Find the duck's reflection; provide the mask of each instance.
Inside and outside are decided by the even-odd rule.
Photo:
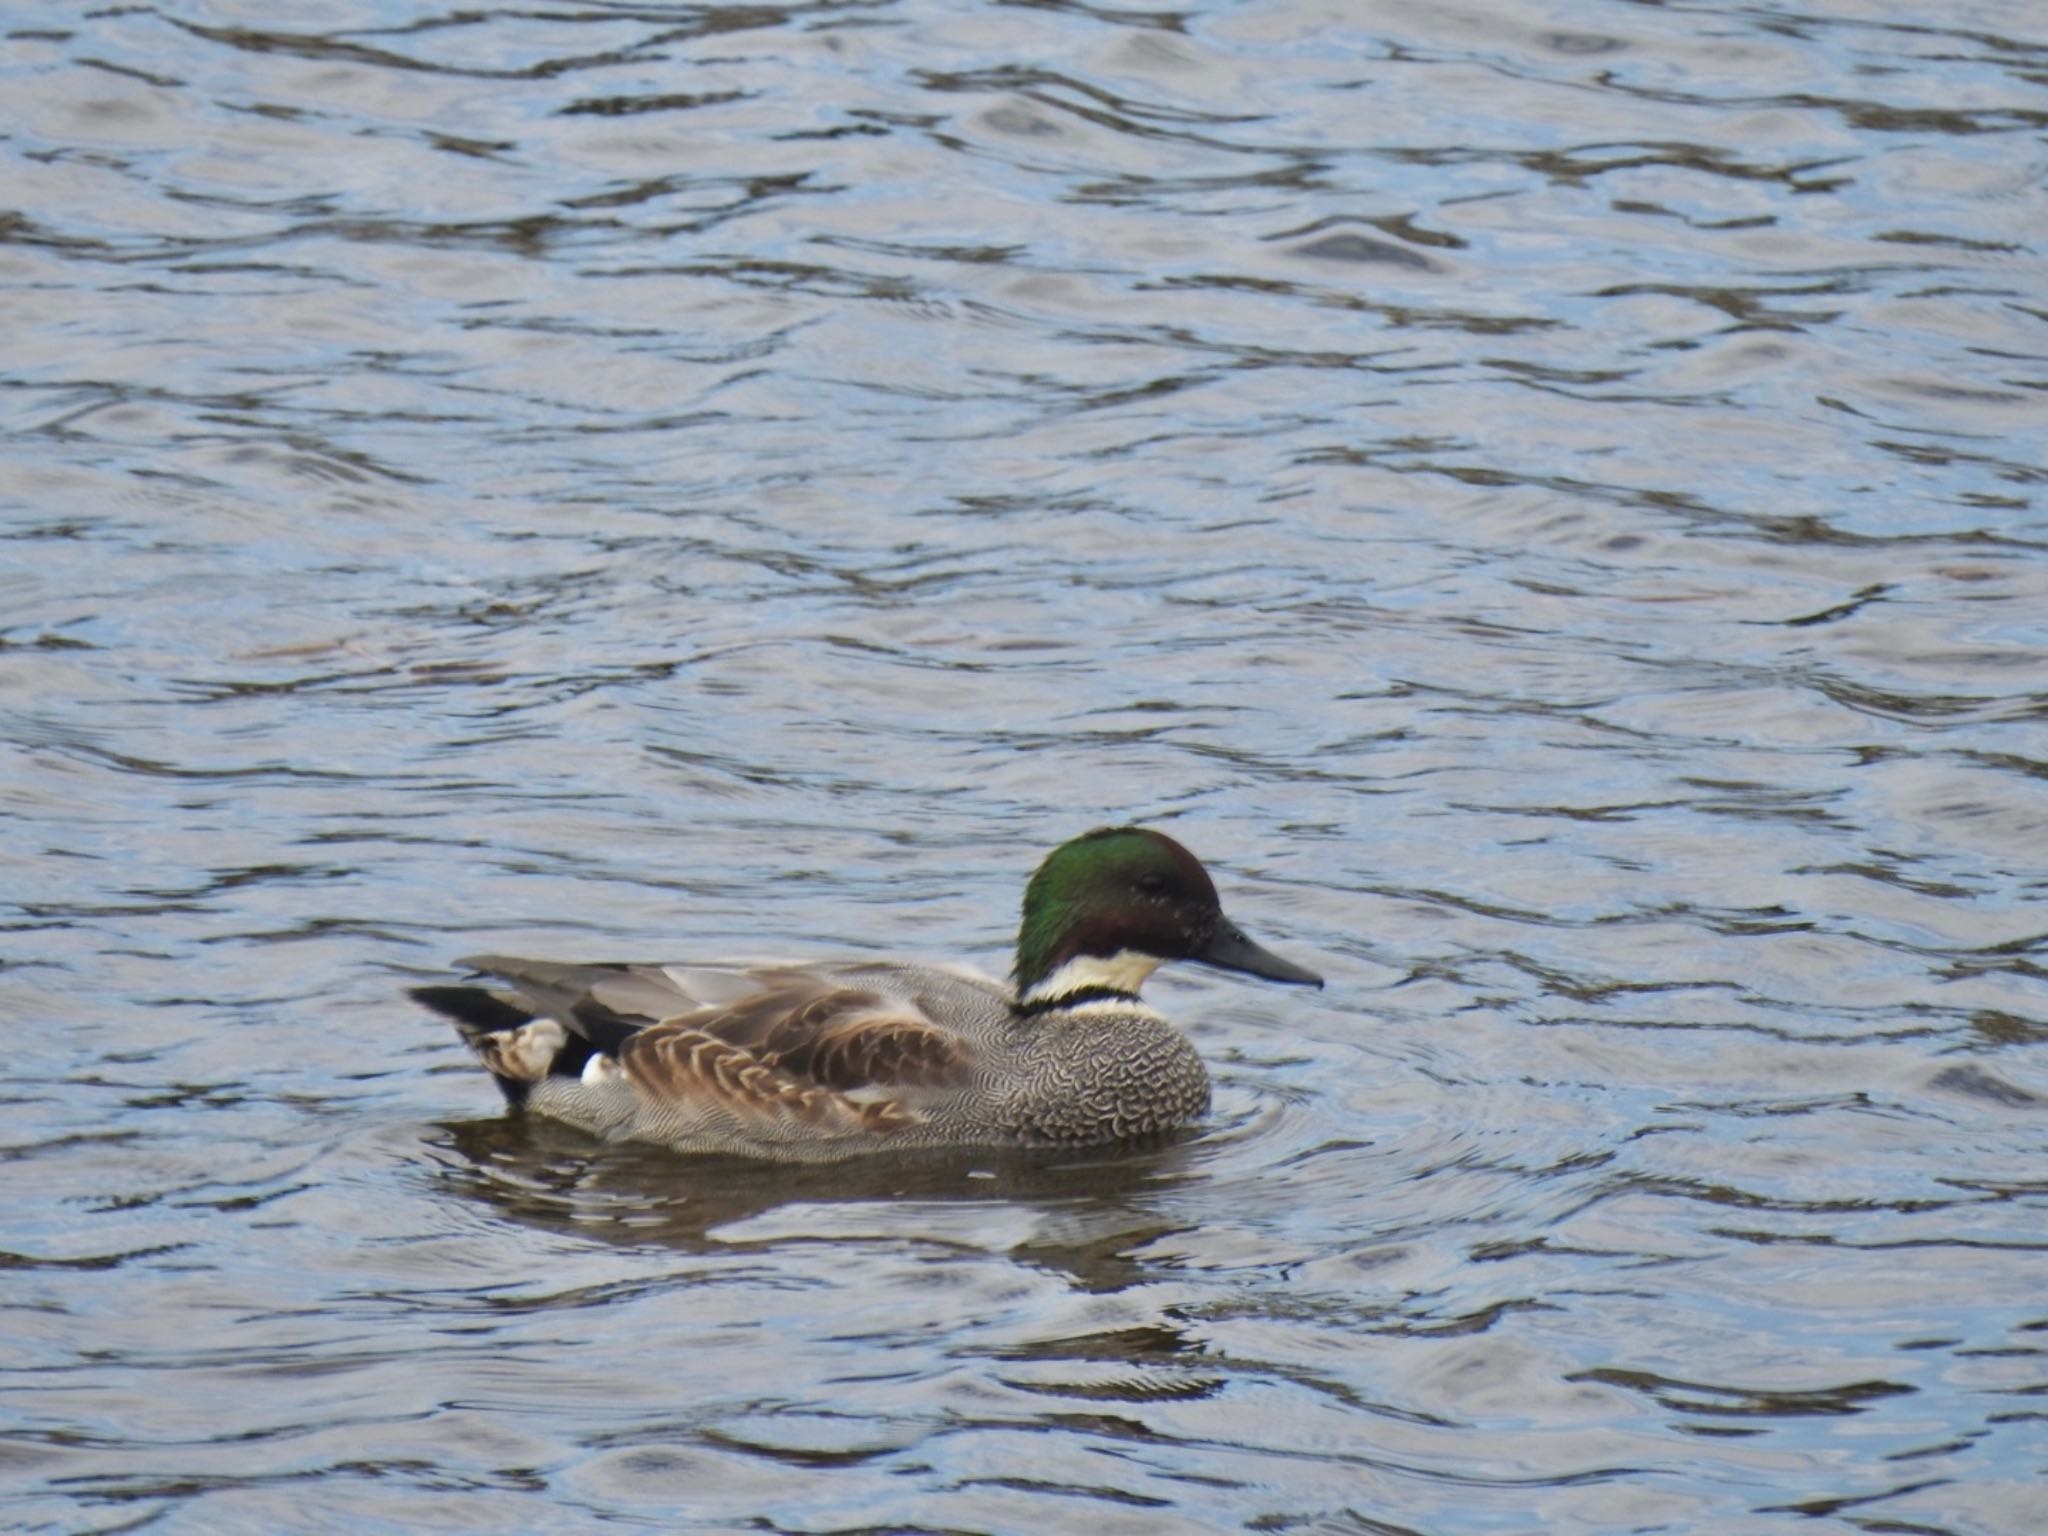
[[[1002,1250],[1066,1271],[1087,1289],[1115,1289],[1131,1282],[1139,1267],[1127,1256],[1186,1224],[1171,1192],[1191,1176],[1195,1147],[1187,1140],[1138,1150],[1034,1151],[982,1148],[864,1156],[833,1165],[788,1165],[598,1141],[535,1117],[492,1117],[439,1123],[427,1135],[437,1175],[456,1199],[488,1206],[511,1220],[549,1231],[633,1246],[657,1245],[701,1253],[774,1238],[888,1236]]]

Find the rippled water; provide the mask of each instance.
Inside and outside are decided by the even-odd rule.
[[[30,1531],[713,1530],[948,1532],[2038,1532],[2048,1463],[2048,261],[2048,14],[2027,0],[1896,6],[1203,2],[1178,10],[944,0],[432,10],[385,1],[82,6],[14,0],[1,38],[0,1013],[9,1023],[0,1522]],[[480,946],[567,957],[902,951],[1003,967],[1023,875],[1062,837],[1127,817],[1167,827],[1207,858],[1241,923],[1332,978],[1317,997],[1170,972],[1153,986],[1218,1072],[1215,1123],[1189,1145],[1134,1157],[777,1169],[612,1150],[507,1118],[453,1035],[399,992]]]

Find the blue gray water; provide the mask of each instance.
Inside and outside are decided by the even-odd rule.
[[[0,1525],[32,1532],[509,1531],[2023,1534],[2048,1524],[2048,15],[2035,0],[1737,4],[895,0],[434,9],[385,0],[197,0],[103,7],[11,0],[0,48],[0,1016],[7,1020],[0,1346]],[[1188,1145],[1138,1156],[778,1170],[613,1150],[509,1119],[452,1034],[399,994],[480,947],[570,958],[905,952],[1004,968],[1023,877],[1064,836],[1125,818],[1164,827],[1205,857],[1244,927],[1331,978],[1318,996],[1182,971],[1152,985],[1218,1075],[1215,1119]]]

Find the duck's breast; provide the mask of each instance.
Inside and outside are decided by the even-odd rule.
[[[1194,1123],[1207,1112],[1211,1093],[1208,1072],[1192,1044],[1172,1025],[1148,1009],[1088,1008],[1066,1015],[1032,1021],[1019,1051],[1020,1067],[1004,1110],[1019,1138],[1028,1142],[1090,1144],[1146,1139]]]

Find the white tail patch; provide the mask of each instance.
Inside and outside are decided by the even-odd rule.
[[[562,1025],[551,1019],[541,1018],[509,1031],[499,1031],[476,1036],[473,1042],[478,1056],[489,1070],[501,1077],[524,1083],[539,1082],[547,1076],[555,1059],[567,1043],[567,1033]]]

